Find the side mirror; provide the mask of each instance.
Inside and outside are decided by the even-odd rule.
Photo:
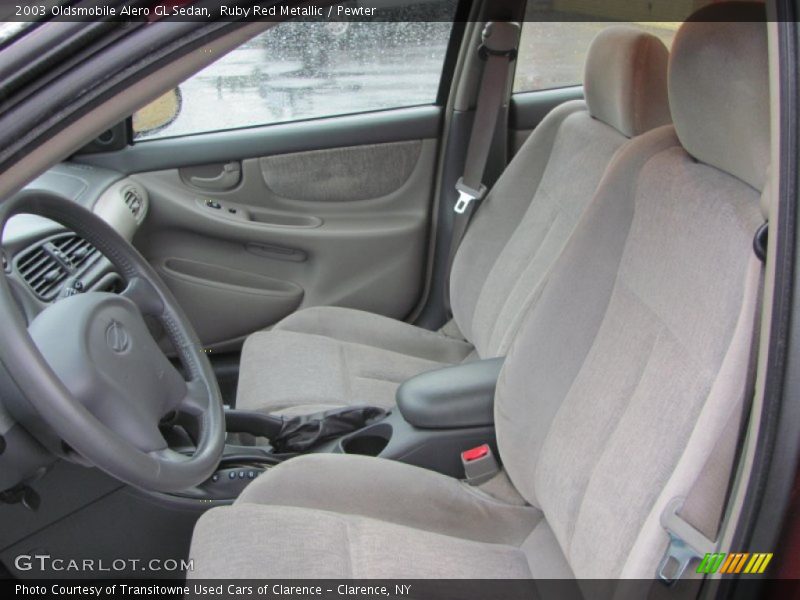
[[[182,96],[180,88],[175,88],[166,93],[137,111],[132,116],[133,139],[150,135],[157,132],[173,123],[180,113],[182,105]]]

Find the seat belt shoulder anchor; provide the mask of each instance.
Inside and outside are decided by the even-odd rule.
[[[661,515],[660,523],[669,535],[669,545],[657,569],[657,575],[662,582],[671,585],[681,579],[689,565],[693,560],[702,558],[707,554],[715,552],[717,543],[709,539],[682,518],[678,513],[684,504],[685,498],[677,497],[669,501]],[[668,568],[671,564],[675,566],[668,573]]]
[[[487,192],[487,187],[481,183],[479,190],[465,184],[462,177],[457,182],[455,187],[459,194],[459,197],[454,207],[454,211],[459,214],[464,214],[467,210],[470,204],[474,201],[481,201],[485,196]]]
[[[487,61],[490,56],[495,56],[508,57],[509,61],[512,62],[516,60],[518,53],[517,48],[502,50],[494,50],[488,47],[484,44],[478,47],[479,58],[483,61]]]
[[[491,56],[499,56],[506,57],[511,61],[516,60],[517,54],[517,47],[519,40],[521,28],[519,23],[513,22],[497,21],[499,22],[488,22],[485,27],[482,33],[482,42],[478,50],[480,59],[485,61]]]

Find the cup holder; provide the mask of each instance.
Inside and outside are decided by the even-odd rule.
[[[378,456],[385,448],[388,444],[389,440],[377,435],[364,435],[346,440],[342,445],[345,453],[370,456]]]
[[[371,456],[375,457],[380,455],[381,453],[388,445],[392,435],[392,429],[390,425],[383,423],[362,430],[341,441],[341,448],[344,453],[349,454]]]

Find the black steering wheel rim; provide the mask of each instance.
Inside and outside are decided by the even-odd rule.
[[[223,403],[213,370],[189,321],[171,293],[147,261],[106,222],[73,201],[49,195],[10,198],[0,206],[0,235],[11,217],[20,214],[33,214],[56,221],[89,242],[111,262],[121,277],[127,282],[126,295],[142,313],[157,318],[169,336],[186,372],[187,403],[197,424],[196,451],[190,456],[176,452],[166,447],[147,451],[137,447],[96,418],[65,385],[45,358],[29,333],[28,324],[20,313],[6,277],[0,277],[0,321],[5,324],[5,342],[0,345],[0,358],[14,382],[42,421],[73,450],[86,460],[125,483],[150,491],[177,492],[193,487],[208,478],[217,467],[224,447],[225,428]]]

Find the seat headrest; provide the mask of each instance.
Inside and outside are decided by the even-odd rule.
[[[671,122],[667,89],[667,70],[669,51],[657,37],[630,26],[612,26],[601,31],[594,39],[589,49],[585,66],[584,89],[589,112],[593,117],[613,127],[629,138],[655,128]]]
[[[669,68],[669,95],[673,120],[679,140],[688,153],[699,161],[720,169],[744,181],[759,191],[763,189],[770,156],[770,102],[766,12],[763,4],[755,2],[726,2],[709,6],[696,12],[679,30],[674,40]]]

